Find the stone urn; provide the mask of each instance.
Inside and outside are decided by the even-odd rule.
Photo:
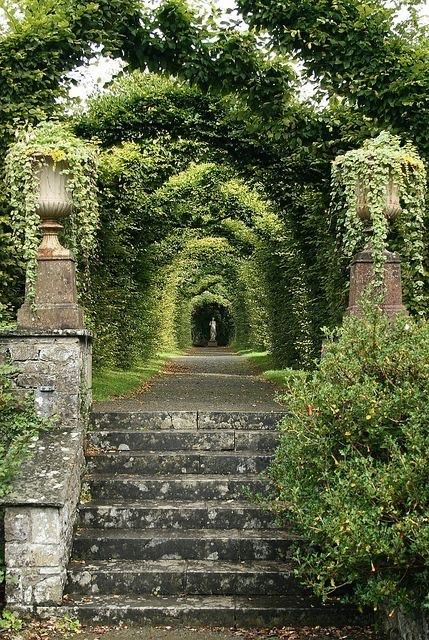
[[[38,172],[39,190],[39,197],[37,210],[42,220],[56,220],[70,213],[72,205],[71,197],[67,190],[67,181],[68,177],[60,172],[67,168],[67,164],[63,161],[55,163],[50,156],[43,157],[43,163]]]
[[[402,211],[399,196],[399,187],[391,178],[386,187],[384,213],[387,219],[393,219]],[[358,217],[363,221],[368,223],[370,220],[370,212],[368,200],[368,187],[361,181],[359,181],[357,187],[357,204],[356,208]]]
[[[72,202],[69,192],[67,190],[67,184],[68,176],[60,172],[67,168],[67,164],[63,161],[55,163],[49,155],[42,158],[42,165],[38,171],[39,193],[37,211],[41,218],[42,240],[38,253],[38,258],[61,256],[68,256],[69,252],[59,243],[58,234],[62,227],[59,220],[67,215],[71,212]]]

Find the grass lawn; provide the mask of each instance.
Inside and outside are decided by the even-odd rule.
[[[271,353],[267,351],[254,351],[250,349],[246,349],[244,350],[237,350],[238,354],[248,359],[251,363],[255,365],[258,370],[262,373],[270,369],[274,369],[274,366]]]
[[[285,375],[285,370],[280,369],[276,369],[271,352],[263,351],[259,352],[250,350],[238,350],[237,352],[251,361],[261,373],[263,377],[280,386],[284,385]]]
[[[160,372],[167,361],[180,353],[159,353],[145,361],[138,364],[129,370],[113,369],[103,369],[94,371],[93,380],[93,401],[100,401],[126,396],[141,387],[153,377]]]

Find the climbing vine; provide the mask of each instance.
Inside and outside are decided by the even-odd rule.
[[[343,237],[344,252],[349,259],[363,244],[365,232],[369,232],[374,266],[374,283],[376,287],[383,283],[384,273],[385,251],[388,247],[388,240],[390,228],[397,233],[404,263],[406,290],[409,305],[416,311],[421,310],[423,300],[426,169],[414,146],[409,143],[402,145],[400,138],[383,131],[378,137],[366,141],[360,149],[350,151],[338,157],[333,164],[332,177],[332,202],[338,216],[338,228]]]
[[[75,136],[68,127],[52,122],[45,121],[34,128],[30,126],[19,131],[17,140],[10,148],[6,157],[6,175],[11,207],[11,222],[13,229],[15,243],[27,266],[27,278],[30,294],[34,288],[37,250],[40,237],[40,218],[38,212],[39,184],[39,170],[50,158],[59,172],[67,176],[66,188],[70,195],[73,206],[68,225],[67,240],[76,257],[87,259],[94,245],[95,234],[98,224],[98,209],[96,171],[96,148]]]

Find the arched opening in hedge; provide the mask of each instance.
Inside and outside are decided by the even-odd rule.
[[[191,320],[192,342],[193,346],[204,347],[208,344],[210,337],[210,329],[209,324],[212,319],[216,320],[217,330],[217,335],[216,339],[218,346],[227,346],[231,344],[234,338],[235,328],[234,319],[232,315],[230,307],[224,305],[218,302],[214,301],[201,300],[194,305],[192,312]]]

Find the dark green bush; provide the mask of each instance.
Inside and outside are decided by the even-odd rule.
[[[428,473],[429,423],[427,412],[429,393],[429,324],[401,317],[391,324],[380,312],[366,311],[362,319],[351,318],[326,341],[324,356],[313,372],[288,372],[286,379],[286,400],[291,414],[282,423],[281,443],[270,471],[277,493],[277,507],[295,522],[298,529],[310,542],[310,549],[298,552],[299,574],[318,594],[327,597],[341,586],[357,604],[392,610],[399,606],[420,608],[426,606],[429,581],[429,493]]]

